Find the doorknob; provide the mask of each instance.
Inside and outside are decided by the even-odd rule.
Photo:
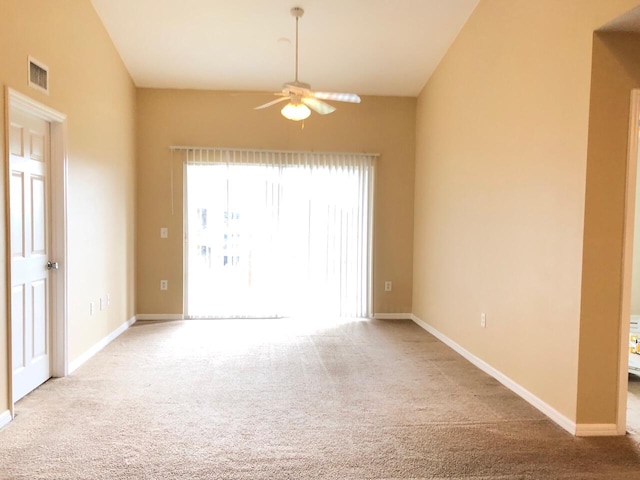
[[[57,270],[59,267],[58,262],[47,261],[47,269],[52,270]]]

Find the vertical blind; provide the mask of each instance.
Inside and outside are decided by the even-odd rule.
[[[172,147],[182,153],[185,165],[186,273],[186,313],[188,317],[233,318],[315,316],[368,317],[371,312],[372,215],[375,154],[301,152],[182,147]]]

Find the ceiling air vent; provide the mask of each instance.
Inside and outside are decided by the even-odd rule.
[[[42,63],[30,57],[29,58],[29,69],[28,71],[29,85],[34,88],[48,94],[49,92],[48,71],[48,67]]]

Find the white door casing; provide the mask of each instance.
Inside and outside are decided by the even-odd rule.
[[[50,125],[47,121],[19,111],[12,111],[9,128],[10,178],[10,202],[11,310],[13,395],[14,402],[21,398],[51,377],[51,313],[49,272],[47,266],[50,251],[49,200],[50,143]]]
[[[67,119],[66,115],[32,99],[25,95],[7,86],[5,90],[5,151],[7,160],[5,164],[5,187],[9,197],[11,192],[10,137],[11,120],[15,113],[21,113],[49,123],[50,143],[49,193],[50,207],[49,229],[50,251],[51,258],[58,262],[60,269],[49,275],[50,295],[50,354],[51,368],[50,372],[53,376],[60,377],[67,375],[69,370],[68,358],[67,277],[66,261],[67,257],[67,223],[66,218],[67,178]],[[10,199],[6,204],[6,228],[8,235],[6,255],[7,270],[8,338],[7,348],[10,371],[13,371],[13,329],[10,319],[13,308],[12,295],[12,268]],[[12,374],[9,392],[10,417],[14,416],[15,388]]]

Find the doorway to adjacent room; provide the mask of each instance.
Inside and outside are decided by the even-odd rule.
[[[9,208],[7,227],[9,241],[7,259],[11,267],[8,273],[10,292],[8,299],[10,315],[10,334],[11,396],[12,404],[53,376],[65,376],[68,370],[67,348],[66,287],[66,163],[65,128],[66,116],[7,87],[8,111],[7,141],[9,157],[5,171],[8,178]]]
[[[640,289],[640,220],[640,182],[638,176],[640,133],[640,90],[634,90],[631,95],[627,171],[627,187],[624,256],[621,332],[621,340],[622,350],[620,360],[619,402],[618,423],[620,433],[627,431],[633,434],[640,434]]]

